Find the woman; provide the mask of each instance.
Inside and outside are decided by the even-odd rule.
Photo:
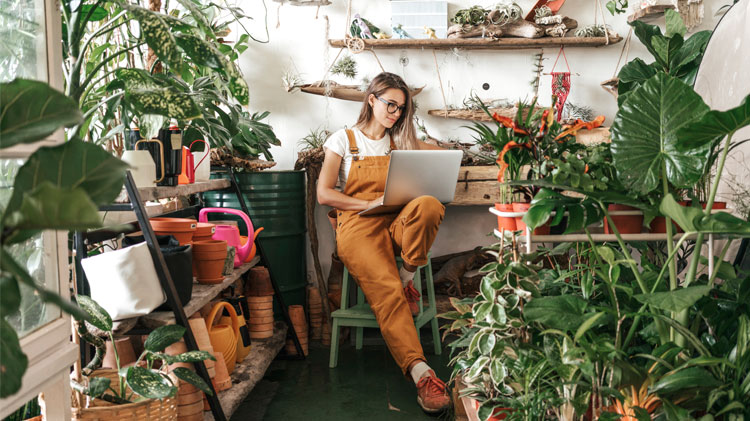
[[[352,130],[340,130],[330,136],[325,145],[325,157],[317,187],[318,203],[335,208],[338,255],[362,290],[371,306],[389,350],[404,374],[411,377],[417,386],[417,400],[424,411],[431,413],[439,412],[448,407],[450,401],[445,385],[427,365],[412,317],[418,312],[419,293],[412,284],[415,269],[427,263],[427,254],[433,242],[444,214],[444,206],[432,196],[422,196],[408,203],[399,213],[373,216],[361,216],[356,213],[382,203],[390,151],[394,149],[442,149],[417,140],[413,123],[414,107],[408,87],[398,75],[385,72],[375,77],[369,86],[357,123]],[[399,252],[404,262],[402,269],[398,270],[394,254]],[[335,189],[338,179],[344,187],[342,192]]]

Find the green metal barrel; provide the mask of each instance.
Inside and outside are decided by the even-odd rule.
[[[257,236],[263,247],[286,305],[299,304],[304,306],[307,281],[305,236],[306,228],[305,197],[305,171],[262,171],[234,174],[237,180],[249,211],[249,216],[256,231],[260,226],[265,229]],[[228,190],[221,192],[205,192],[204,199],[207,207],[227,207],[242,210],[234,192]],[[231,215],[209,214],[209,220],[241,220]],[[212,178],[227,178],[227,174],[214,174]],[[247,235],[245,228],[241,227],[241,235]],[[280,313],[275,302],[275,313]]]

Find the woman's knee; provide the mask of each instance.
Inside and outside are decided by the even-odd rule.
[[[439,223],[441,222],[444,216],[445,208],[442,203],[434,197],[425,195],[414,199],[415,204],[417,208],[417,214],[422,218]]]

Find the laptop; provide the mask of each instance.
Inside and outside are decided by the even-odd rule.
[[[359,215],[374,215],[397,212],[405,205],[412,200],[423,195],[433,196],[442,203],[450,203],[454,197],[463,152],[456,150],[393,150],[391,154],[383,199],[382,203],[360,212]]]

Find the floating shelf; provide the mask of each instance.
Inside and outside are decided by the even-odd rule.
[[[460,109],[433,109],[428,111],[429,115],[438,117],[460,119],[464,120],[490,122],[495,121],[482,110]],[[518,109],[517,107],[495,107],[489,109],[491,113],[496,113],[501,116],[515,119]],[[534,111],[537,111],[541,108],[538,108]]]
[[[330,86],[329,94],[326,94],[326,87],[322,83],[319,87],[317,84],[307,84],[298,87],[303,92],[323,96],[328,96],[339,99],[360,102],[364,101],[365,97],[365,92],[359,89],[358,85],[340,85],[336,84]],[[410,90],[412,97],[418,95],[425,87]]]
[[[599,47],[618,43],[623,39],[620,35],[609,37],[609,44],[606,37],[545,37],[533,39],[519,38],[508,38],[492,39],[488,38],[442,39],[363,39],[365,48],[396,49],[422,48],[427,49],[451,49],[455,48],[466,49],[511,50],[562,46],[569,47]],[[329,43],[332,47],[347,48],[345,39],[330,39]]]
[[[218,397],[225,415],[228,420],[255,386],[263,377],[270,364],[283,347],[286,339],[287,327],[283,322],[275,322],[274,333],[269,339],[252,339],[252,347],[249,354],[241,363],[236,364],[234,370],[231,375],[232,385],[230,389],[220,392]],[[211,412],[204,412],[204,421],[215,420]]]
[[[531,235],[531,243],[552,243],[575,242],[588,242],[590,238],[585,234],[566,234],[562,235]],[[621,234],[622,239],[627,242],[632,241],[641,241],[646,242],[667,241],[667,234],[649,233],[641,233],[639,234]],[[591,239],[595,242],[617,242],[617,237],[613,234],[591,234]],[[526,234],[518,237],[520,242],[525,243],[527,238]],[[678,240],[685,234],[677,234],[673,236],[674,240]],[[689,234],[687,238],[693,240],[697,237],[697,234]],[[502,235],[496,228],[493,234],[498,237]]]
[[[242,265],[234,270],[232,274],[224,278],[223,283],[209,285],[207,284],[194,284],[191,299],[184,307],[184,312],[188,318],[207,304],[221,292],[230,285],[235,282],[244,274],[260,262],[260,256],[256,256],[251,262]],[[140,323],[150,329],[154,329],[158,327],[175,323],[174,315],[172,311],[159,311],[140,317]]]
[[[668,10],[674,10],[676,6],[672,5],[656,5],[652,6],[648,6],[639,10],[628,17],[628,22],[631,23],[637,20],[646,22],[654,20],[662,16]]]

